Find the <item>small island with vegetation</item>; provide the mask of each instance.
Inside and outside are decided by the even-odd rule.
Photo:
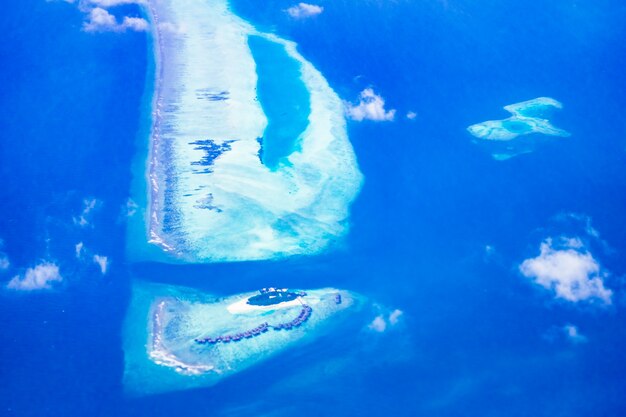
[[[251,297],[247,300],[247,304],[257,306],[267,306],[295,300],[301,297],[306,296],[306,292],[296,291],[289,291],[286,289],[281,289],[270,287],[261,289],[259,294]]]

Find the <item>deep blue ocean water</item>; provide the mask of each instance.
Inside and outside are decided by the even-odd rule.
[[[310,20],[294,21],[283,12],[291,2],[235,0],[234,11],[253,23],[299,43],[299,51],[318,68],[343,99],[352,100],[370,85],[399,113],[393,123],[351,123],[348,131],[366,182],[352,209],[351,231],[339,249],[321,256],[272,262],[191,266],[125,263],[125,215],[149,55],[145,33],[82,33],[83,14],[66,3],[25,0],[5,5],[1,18],[0,71],[3,87],[0,96],[0,237],[12,266],[0,276],[3,282],[45,259],[57,262],[65,281],[54,291],[33,293],[2,291],[0,306],[0,415],[14,416],[319,415],[478,416],[625,416],[626,410],[624,283],[626,243],[626,115],[626,46],[626,7],[621,1],[472,1],[322,2],[324,13]],[[404,311],[401,331],[376,340],[369,338],[323,350],[307,347],[240,374],[213,388],[131,399],[123,395],[121,331],[133,277],[190,286],[214,293],[230,294],[273,284],[295,287],[339,286],[360,292],[388,307]],[[590,248],[610,275],[604,282],[614,291],[614,306],[602,308],[558,302],[516,272],[521,260],[537,255],[539,243],[547,236],[581,234],[584,225],[557,219],[563,212],[588,215],[603,240]],[[565,105],[552,120],[572,136],[553,139],[532,153],[499,163],[472,141],[465,127],[477,122],[507,117],[501,106],[540,96],[554,97]],[[95,264],[76,259],[74,250],[79,241],[90,251],[110,257],[110,271],[103,277]],[[571,322],[588,338],[578,345],[550,334]],[[83,229],[72,222],[90,197],[100,202]],[[413,121],[402,117],[410,110],[418,114]],[[132,5],[118,13],[139,13]]]

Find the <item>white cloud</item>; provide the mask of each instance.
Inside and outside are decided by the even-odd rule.
[[[88,32],[107,31],[116,29],[118,24],[115,17],[106,10],[102,8],[97,7],[89,11],[88,18],[83,25],[83,30]]]
[[[403,314],[402,310],[396,309],[388,314],[386,320],[384,314],[381,314],[374,318],[372,322],[368,326],[371,330],[382,333],[390,326],[394,326],[398,324],[400,318]]]
[[[561,246],[567,248],[580,249],[584,249],[584,244],[580,238],[578,238],[560,237]]]
[[[403,313],[401,310],[397,309],[395,309],[391,314],[390,312],[388,319],[390,324],[392,325],[396,325],[398,322],[400,317]]]
[[[581,334],[579,330],[576,326],[570,324],[566,324],[568,325],[563,326],[562,330],[565,335],[570,342],[574,344],[584,343],[587,342],[587,337]]]
[[[64,2],[72,4],[76,3],[79,10],[86,14],[85,20],[82,27],[85,32],[124,32],[128,30],[133,31],[146,31],[149,26],[147,20],[137,17],[124,16],[120,24],[114,15],[110,13],[107,9],[113,7],[132,4],[143,5],[147,4],[147,0],[63,0]],[[46,0],[50,2],[56,0]]]
[[[83,242],[80,242],[75,245],[75,252],[76,258],[80,258],[81,257],[84,246]]]
[[[301,2],[298,4],[288,8],[286,11],[292,18],[299,19],[307,18],[321,14],[323,12],[324,8],[320,6]]]
[[[45,262],[27,270],[23,276],[18,275],[11,279],[7,285],[7,288],[17,290],[28,291],[52,288],[51,284],[55,282],[60,282],[64,279],[60,274],[58,266],[52,263]]]
[[[603,276],[600,270],[600,266],[589,251],[585,247],[581,240],[577,238],[561,238],[559,248],[555,248],[552,239],[548,238],[541,244],[539,256],[524,260],[519,268],[523,275],[534,280],[535,283],[554,292],[556,297],[572,302],[596,299],[607,304],[611,304],[612,291],[604,287]]]
[[[387,324],[384,319],[383,315],[378,315],[380,316],[375,317],[373,321],[370,323],[368,327],[372,330],[376,331],[377,332],[383,332],[386,330]]]
[[[388,111],[385,110],[385,100],[380,96],[376,94],[372,88],[367,88],[360,93],[358,103],[354,104],[349,102],[344,102],[346,115],[351,119],[357,121],[369,120],[376,121],[394,121],[396,110],[393,109]]]
[[[105,275],[107,271],[108,267],[108,257],[95,254],[93,258],[94,263],[98,264],[100,268],[102,274]]]
[[[60,0],[68,3],[73,4],[77,4],[78,8],[83,12],[87,13],[96,8],[102,8],[104,9],[117,6],[134,4],[143,5],[147,4],[147,0]],[[45,0],[48,1],[59,1],[57,0]]]
[[[75,245],[75,252],[76,258],[83,260],[85,262],[92,262],[99,266],[100,271],[104,276],[108,270],[108,257],[106,256],[95,254],[91,255],[93,252],[86,247],[85,247],[83,242],[80,242]]]
[[[148,30],[148,23],[145,19],[141,18],[131,17],[125,16],[121,25],[123,28],[135,31],[144,31]]]
[[[100,204],[98,200],[94,198],[88,199],[83,199],[83,209],[81,213],[78,217],[73,217],[74,224],[84,227],[90,225],[90,219],[92,211],[96,209]]]
[[[148,23],[144,18],[124,17],[122,23],[118,23],[114,15],[111,14],[106,10],[100,7],[95,7],[89,11],[87,19],[83,25],[83,30],[87,32],[105,32],[109,31],[118,32],[122,32],[127,30],[140,31],[145,31],[148,27]]]
[[[407,112],[406,117],[407,119],[412,120],[416,119],[417,115],[417,113],[412,111],[408,111],[410,112]]]
[[[568,229],[578,230],[578,234],[585,234],[587,239],[594,243],[596,245],[600,246],[603,252],[609,254],[615,254],[616,250],[610,246],[608,242],[602,239],[599,231],[593,226],[591,217],[583,213],[566,212],[555,215],[555,220],[564,223]]]
[[[146,0],[86,0],[81,3],[91,5],[98,7],[105,8],[117,6],[121,5],[134,4],[146,4]]]

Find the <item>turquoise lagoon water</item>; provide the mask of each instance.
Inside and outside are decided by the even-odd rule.
[[[247,40],[256,64],[256,70],[258,78],[257,91],[259,100],[268,119],[268,124],[261,139],[262,147],[260,154],[263,163],[271,169],[276,169],[280,162],[284,162],[285,158],[298,149],[298,140],[308,125],[308,116],[310,112],[309,95],[301,79],[301,64],[288,55],[283,46],[258,36],[252,36]]]

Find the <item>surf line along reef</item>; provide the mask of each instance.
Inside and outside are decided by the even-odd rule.
[[[315,340],[326,334],[344,333],[357,312],[363,309],[366,299],[354,293],[332,288],[302,291],[270,288],[261,290],[259,294],[247,293],[224,297],[217,297],[187,288],[136,281],[133,286],[133,295],[124,330],[124,350],[125,360],[124,383],[126,391],[133,395],[142,395],[214,385],[224,378],[247,369],[287,350]]]
[[[129,255],[131,259],[197,263],[273,259],[294,255],[318,253],[347,232],[349,207],[361,187],[362,179],[348,135],[341,101],[318,70],[298,53],[296,44],[269,33],[263,33],[233,13],[226,0],[150,0],[145,4],[151,24],[155,63],[155,76],[150,125],[143,134],[150,139],[144,142],[137,161],[132,197],[140,209],[129,222]]]

